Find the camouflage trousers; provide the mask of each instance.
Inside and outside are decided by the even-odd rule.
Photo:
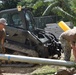
[[[71,53],[71,47],[68,41],[66,40],[62,37],[60,37],[59,40],[61,43],[64,54],[64,60],[69,61],[70,61]]]

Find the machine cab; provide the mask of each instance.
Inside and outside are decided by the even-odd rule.
[[[6,32],[8,36],[6,36],[7,39],[19,42],[24,43],[26,38],[25,36],[28,36],[24,33],[27,33],[27,31],[33,31],[35,26],[34,27],[35,24],[33,19],[32,14],[29,9],[25,8],[21,8],[23,9],[20,11],[16,10],[18,9],[16,8],[12,9],[9,9],[0,11],[0,18],[5,18],[7,21],[8,25],[6,27]]]
[[[18,9],[16,8],[12,9],[9,9],[1,11],[0,12],[0,17],[5,18],[7,20],[8,26],[12,26],[13,27],[26,29],[30,30],[30,28],[34,28],[34,22],[32,14],[29,9],[25,8],[21,8],[23,9],[20,11],[16,10]]]

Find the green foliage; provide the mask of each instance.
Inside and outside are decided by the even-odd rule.
[[[76,18],[70,14],[66,12],[62,9],[60,7],[56,7],[52,9],[52,11],[56,11],[54,12],[60,16],[68,18],[71,20],[75,20]]]
[[[7,9],[16,8],[18,4],[19,5],[27,7],[35,9],[32,11],[35,17],[36,16],[41,16],[43,12],[47,7],[49,4],[49,2],[45,2],[45,0],[2,0],[3,2],[1,6],[0,4],[1,9],[0,7],[0,10]]]
[[[31,75],[53,75],[57,70],[57,68],[55,67],[51,68],[51,66],[46,65],[46,66],[41,67],[43,68],[39,68],[31,73]]]
[[[39,1],[35,3],[32,8],[34,9],[33,12],[35,16],[41,16],[42,15],[44,10],[45,10],[49,3],[47,1],[46,3],[43,1]]]
[[[32,3],[32,0],[22,0],[17,4],[20,4],[22,6],[31,7]]]
[[[53,2],[55,3],[51,3],[46,9],[43,13],[42,16],[50,15],[48,14],[51,12],[52,8],[58,5],[58,2]]]
[[[48,6],[45,11],[43,15],[45,15],[49,13],[51,12],[50,11],[54,12],[56,15],[61,16],[66,19],[66,18],[71,21],[72,21],[73,24],[76,25],[76,15],[75,11],[71,8],[72,4],[76,1],[74,0],[54,0],[51,5]],[[75,8],[76,3],[75,4],[73,7]],[[71,1],[73,1],[72,3],[71,5]],[[55,4],[55,2],[56,2],[56,3]],[[48,13],[47,13],[47,12],[48,12]]]
[[[19,0],[2,0],[3,2],[1,6],[3,8],[0,8],[0,10],[6,9],[15,8],[17,7],[17,2],[18,4]]]
[[[70,7],[74,12],[75,14],[76,12],[76,0],[73,0],[68,3],[70,3]]]
[[[34,16],[38,17],[36,16],[41,16],[42,14],[49,4],[49,2],[44,2],[44,0],[21,0],[21,2],[18,2],[23,6],[33,8],[35,10],[32,11],[34,15]]]
[[[3,5],[1,3],[0,5],[0,10],[2,10],[3,9]]]

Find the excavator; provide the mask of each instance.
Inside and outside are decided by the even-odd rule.
[[[6,27],[6,37],[4,45],[6,49],[6,53],[8,54],[21,55],[35,57],[49,58],[50,56],[54,57],[52,56],[57,55],[58,58],[62,57],[61,56],[61,52],[62,48],[61,45],[56,37],[53,33],[45,31],[45,29],[38,28],[36,27],[36,23],[33,16],[32,12],[30,8],[23,7],[19,12],[17,8],[8,9],[0,11],[0,18],[5,18],[7,21],[8,25]]]

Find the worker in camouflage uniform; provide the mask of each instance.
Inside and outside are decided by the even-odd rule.
[[[59,39],[61,43],[64,53],[64,60],[69,61],[70,61],[71,51],[72,48],[73,50],[73,54],[76,62],[76,28],[74,28],[69,30],[68,30],[62,33],[59,37]]]

